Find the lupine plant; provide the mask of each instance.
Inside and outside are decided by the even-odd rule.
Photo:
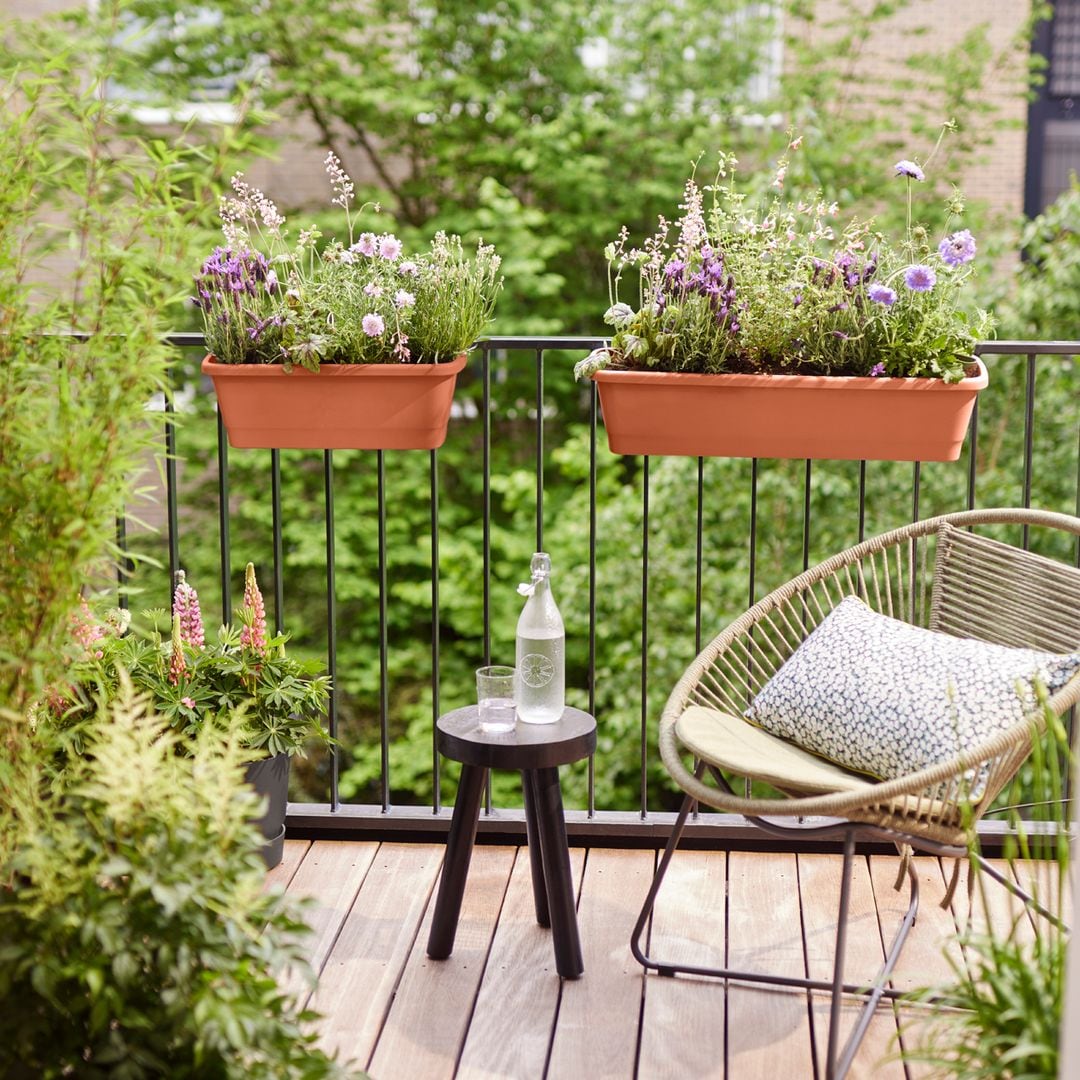
[[[246,567],[244,599],[237,613],[238,626],[221,626],[214,641],[207,643],[196,590],[187,582],[183,571],[178,572],[171,614],[147,613],[156,628],[145,634],[128,632],[127,620],[111,613],[99,621],[85,604],[73,622],[72,634],[75,657],[71,687],[49,692],[44,703],[54,717],[62,717],[77,736],[81,717],[93,711],[95,699],[112,700],[127,677],[137,690],[150,694],[155,711],[184,736],[192,737],[208,723],[239,727],[241,745],[269,756],[279,753],[303,754],[307,739],[327,740],[321,721],[329,694],[329,679],[318,674],[320,663],[299,661],[285,654],[286,635],[268,636],[264,604],[252,563]],[[155,626],[162,623],[172,627],[166,637]]]
[[[956,191],[948,201],[946,230],[936,242],[913,216],[913,189],[925,179],[924,167],[906,158],[893,166],[907,203],[907,228],[898,244],[876,230],[872,221],[837,222],[838,207],[818,190],[802,193],[788,191],[788,170],[803,141],[793,137],[771,176],[771,192],[758,206],[735,185],[736,159],[721,153],[714,183],[701,187],[693,175],[686,183],[678,219],[673,224],[661,217],[657,232],[640,247],[631,247],[626,229],[608,249],[610,296],[605,321],[615,329],[613,340],[577,366],[579,376],[607,366],[678,371],[939,377],[947,381],[960,380],[974,360],[974,344],[992,330],[992,320],[983,310],[969,316],[960,303],[978,248],[970,230],[956,227],[964,211],[964,198]],[[627,270],[638,272],[637,307],[619,300],[620,281]]]
[[[354,185],[332,152],[324,161],[333,192],[332,203],[344,210],[348,237],[320,246],[321,234],[313,227],[301,230],[290,247],[283,217],[271,201],[237,174],[231,181],[233,194],[220,202],[225,245],[215,249],[196,275],[193,301],[203,314],[207,343],[217,361],[225,363],[281,363],[288,369],[297,364],[317,372],[320,363],[441,362],[469,348],[491,319],[501,280],[498,274],[500,259],[491,246],[479,242],[474,259],[465,256],[460,238],[438,232],[428,251],[407,257],[401,240],[392,233],[355,232],[356,218],[378,206],[366,204],[353,213]]]

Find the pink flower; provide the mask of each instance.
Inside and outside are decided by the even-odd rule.
[[[368,296],[374,298],[379,298],[382,294],[382,287],[373,282],[364,286],[362,291]]]
[[[363,233],[355,244],[349,250],[368,256],[374,256],[376,252],[376,245],[377,243],[375,235],[371,233]]]
[[[173,601],[173,616],[180,618],[180,634],[183,642],[195,648],[203,647],[204,641],[204,631],[197,592],[193,587],[186,583],[185,574],[181,569],[176,575],[177,581]]]
[[[402,252],[402,244],[400,240],[394,236],[388,234],[380,238],[378,242],[378,250],[381,257],[390,261],[393,261],[399,258]]]
[[[174,614],[172,623],[171,652],[169,670],[169,681],[175,685],[179,683],[186,670],[186,661],[184,653],[184,644],[181,631],[181,623],[180,616]]]
[[[394,299],[394,303],[397,308],[402,309],[410,307],[415,304],[415,296],[404,289],[399,289],[395,294]]]
[[[419,268],[415,262],[411,260],[405,260],[400,264],[398,268],[400,272],[414,277],[419,274]]]
[[[183,705],[190,709],[194,710],[196,706],[194,699],[189,696],[183,696],[180,700]]]
[[[369,313],[362,318],[362,329],[365,334],[371,337],[377,337],[381,336],[385,329],[385,324],[383,318],[376,313]]]
[[[101,652],[92,648],[93,644],[105,637],[105,629],[94,618],[85,600],[81,600],[79,611],[71,615],[72,635],[75,641],[89,653],[101,658]]]
[[[245,571],[245,588],[243,602],[244,627],[241,634],[241,645],[250,647],[264,656],[267,650],[265,609],[262,595],[256,580],[254,564],[249,562]]]

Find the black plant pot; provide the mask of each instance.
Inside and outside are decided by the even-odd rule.
[[[290,763],[290,756],[285,752],[272,757],[249,763],[245,769],[245,778],[260,796],[269,800],[265,814],[255,822],[265,838],[261,853],[268,870],[280,864],[283,855]]]

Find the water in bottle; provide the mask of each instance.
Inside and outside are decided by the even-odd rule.
[[[519,587],[519,592],[527,598],[517,625],[516,650],[517,684],[517,714],[521,721],[535,724],[554,723],[562,716],[565,702],[565,634],[563,622],[550,588],[550,558],[545,552],[533,555],[531,567],[531,581]]]

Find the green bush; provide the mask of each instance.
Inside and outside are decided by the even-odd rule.
[[[258,839],[249,821],[256,799],[241,783],[244,754],[237,739],[203,730],[189,758],[177,753],[178,737],[134,695],[129,683],[114,708],[99,719],[89,736],[86,755],[66,765],[63,794],[40,801],[29,789],[13,800],[23,842],[4,870],[13,886],[0,890],[0,1071],[8,1078],[95,1077],[158,1077],[315,1078],[343,1076],[346,1072],[314,1047],[311,1019],[275,982],[287,964],[303,966],[302,923],[261,887],[266,869],[256,851]]]

